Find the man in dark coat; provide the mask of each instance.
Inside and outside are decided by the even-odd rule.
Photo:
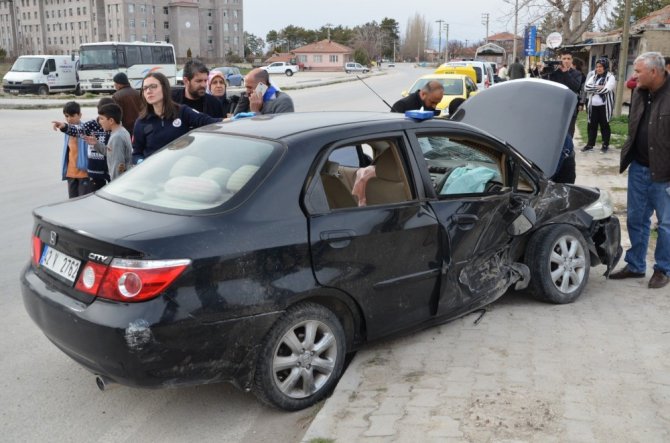
[[[172,92],[172,99],[177,103],[185,105],[197,111],[208,115],[215,118],[225,118],[222,106],[218,99],[210,94],[206,94],[206,90],[209,70],[200,60],[194,59],[190,59],[184,66],[183,73],[184,89],[174,89]]]
[[[628,135],[620,154],[620,173],[628,169],[627,206],[627,228],[631,244],[625,255],[626,266],[608,277],[612,279],[643,278],[646,274],[647,260],[647,251],[651,229],[651,216],[655,210],[658,221],[657,234],[654,256],[655,262],[653,274],[648,283],[648,288],[657,289],[667,286],[670,281],[670,136],[670,122],[667,118],[670,114],[670,75],[665,71],[663,56],[657,52],[647,52],[638,56],[634,63],[634,69],[637,85],[631,96],[631,104],[628,119]]]
[[[440,82],[432,80],[426,83],[422,88],[407,96],[397,101],[392,107],[391,112],[403,113],[410,110],[417,110],[422,108],[426,111],[433,111],[437,114],[440,114],[435,109],[442,99],[444,94],[444,87]]]
[[[525,78],[525,74],[526,74],[524,66],[520,62],[519,58],[515,58],[515,61],[510,66],[508,70],[508,75],[510,80]]]
[[[139,92],[131,87],[127,76],[125,73],[119,72],[113,78],[114,86],[116,91],[112,96],[113,100],[122,108],[122,126],[132,135],[135,122],[139,115],[142,105],[141,97]]]

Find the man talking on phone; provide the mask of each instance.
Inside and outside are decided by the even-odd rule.
[[[269,73],[261,68],[257,68],[250,71],[245,77],[245,86],[246,92],[241,95],[240,100],[235,110],[235,114],[242,112],[254,112],[257,114],[276,114],[281,113],[294,112],[294,106],[292,100],[289,95],[270,84]]]

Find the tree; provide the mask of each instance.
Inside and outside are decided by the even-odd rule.
[[[670,0],[631,0],[631,18],[634,20],[638,20],[649,15],[651,13],[670,5]],[[624,11],[624,0],[618,0],[611,13],[606,24],[603,28],[605,30],[611,30],[618,29],[623,27]]]
[[[270,30],[266,35],[266,41],[271,47],[271,52],[275,52],[274,51],[276,47],[281,45],[279,34],[276,30]]]
[[[265,43],[262,38],[260,38],[251,33],[244,32],[244,39],[245,43],[244,50],[244,54],[245,58],[250,59],[257,57],[262,56]]]
[[[359,63],[364,66],[366,66],[370,64],[370,59],[369,55],[365,49],[366,48],[360,47],[356,49],[355,50],[353,56],[354,57],[354,61]]]
[[[404,42],[401,45],[401,53],[403,59],[415,59],[418,61],[423,59],[429,36],[431,33],[431,27],[423,15],[416,13],[412,18],[408,19]]]
[[[381,50],[383,58],[392,59],[395,54],[394,48],[399,48],[400,37],[399,36],[399,23],[394,19],[386,17],[381,22],[380,26],[382,33],[382,48]]]
[[[548,20],[547,26],[541,26],[545,33],[560,32],[563,38],[563,45],[569,45],[581,41],[584,32],[594,28],[594,20],[601,10],[610,0],[520,0],[519,5],[519,11],[527,11],[527,23],[534,23],[542,20]],[[507,18],[514,16],[514,5],[509,1],[512,11],[508,13]],[[573,16],[579,16],[580,20],[573,22]]]
[[[380,58],[381,50],[382,30],[375,20],[354,28],[355,34],[356,36],[354,45],[355,49],[364,49],[368,57],[374,60]]]

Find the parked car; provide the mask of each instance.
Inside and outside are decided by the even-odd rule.
[[[437,81],[441,83],[444,88],[444,96],[436,108],[442,111],[448,109],[449,105],[454,98],[461,98],[466,99],[478,93],[478,87],[468,75],[458,74],[429,74],[419,77],[408,90],[403,91],[401,95],[405,97],[424,87],[429,81]]]
[[[438,72],[442,67],[472,66],[477,74],[477,85],[479,90],[483,90],[488,88],[494,84],[494,75],[493,70],[490,64],[480,61],[473,61],[470,60],[466,61],[452,61],[443,64],[435,71]]]
[[[399,114],[355,112],[290,113],[242,119],[199,128],[173,142],[96,193],[35,209],[31,259],[21,275],[22,297],[29,316],[57,347],[96,375],[101,389],[113,382],[134,386],[157,387],[228,381],[253,392],[263,401],[289,411],[308,407],[328,395],[340,377],[346,354],[373,340],[454,319],[494,301],[511,288],[528,288],[536,298],[554,303],[571,303],[585,290],[591,266],[602,264],[609,273],[621,255],[619,224],[606,193],[587,187],[554,183],[546,178],[556,169],[576,96],[561,84],[521,79],[476,95],[463,104],[462,122],[441,119],[415,120]],[[553,104],[536,113],[537,103]]]
[[[288,76],[291,76],[299,70],[298,66],[294,64],[287,62],[274,62],[267,66],[263,67],[268,73],[273,74],[278,74],[282,73]]]
[[[228,86],[237,86],[244,87],[244,77],[240,72],[239,68],[235,67],[217,67],[212,69],[218,71],[223,72],[227,87]]]
[[[4,93],[20,94],[29,93],[45,96],[51,93],[70,92],[80,96],[81,92],[78,72],[79,58],[73,55],[22,55],[16,59],[9,71],[3,76],[2,85]]]
[[[369,72],[369,68],[358,63],[352,62],[347,62],[349,63],[345,63],[345,65],[344,69],[346,73],[359,72],[365,73]]]

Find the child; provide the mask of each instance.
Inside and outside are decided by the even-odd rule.
[[[110,179],[113,180],[119,176],[130,167],[132,160],[132,144],[129,132],[122,125],[122,111],[119,105],[112,103],[100,107],[98,111],[98,121],[100,125],[105,131],[111,133],[106,145],[102,143],[93,135],[85,137],[86,141],[98,152],[105,154],[107,161],[107,167],[110,175]]]
[[[60,122],[52,121],[54,129],[59,129],[70,136],[81,137],[88,135],[94,135],[101,143],[106,144],[109,137],[109,132],[105,131],[99,124],[97,118],[76,125]],[[96,191],[106,184],[109,178],[104,154],[97,152],[90,144],[87,151],[88,161],[88,168],[87,172],[91,183],[91,192]],[[97,104],[98,109],[106,104],[115,103],[111,97],[102,97]]]
[[[87,172],[87,146],[86,141],[75,136],[66,135],[64,137],[62,161],[62,179],[67,181],[69,198],[74,198],[91,192],[91,184]],[[78,125],[81,120],[81,110],[80,106],[77,102],[71,101],[64,104],[63,111],[67,124]]]

